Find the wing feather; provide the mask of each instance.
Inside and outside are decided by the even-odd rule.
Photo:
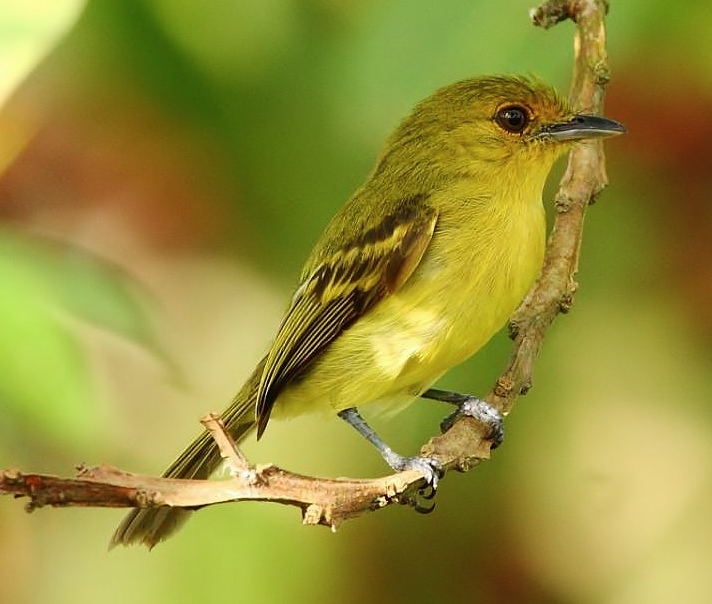
[[[318,264],[305,278],[296,293],[281,325],[274,343],[267,356],[257,395],[256,411],[259,438],[266,427],[273,404],[282,388],[287,384],[300,378],[322,351],[346,329],[382,299],[397,289],[408,279],[419,263],[432,237],[437,219],[437,212],[427,204],[426,195],[417,195],[402,200],[395,211],[385,216],[378,225],[363,232],[349,241],[341,241],[325,261]]]

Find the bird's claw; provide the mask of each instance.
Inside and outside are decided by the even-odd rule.
[[[392,464],[393,469],[397,471],[415,470],[421,473],[424,478],[424,486],[420,489],[419,494],[423,495],[427,493],[426,499],[432,499],[437,489],[439,479],[444,475],[441,465],[436,459],[430,457],[414,456],[412,457],[401,457]]]
[[[430,501],[436,496],[439,480],[444,474],[442,467],[438,461],[429,457],[414,456],[412,457],[401,457],[393,464],[393,468],[398,471],[413,470],[420,472],[424,476],[423,484],[418,487],[417,491],[410,491],[411,495],[404,497],[401,501],[410,506],[417,512],[423,514],[431,513],[435,507],[435,502]],[[430,504],[424,504],[424,502],[431,502]]]
[[[504,437],[503,418],[500,412],[487,402],[475,397],[466,397],[468,398],[458,405],[458,409],[442,421],[440,425],[442,432],[446,432],[450,429],[457,419],[463,416],[469,416],[490,427],[490,433],[489,438],[492,442],[492,450],[503,443]]]
[[[428,505],[423,505],[420,500],[421,498],[415,497],[407,503],[418,513],[423,514],[430,514],[435,508],[435,502],[432,502]]]

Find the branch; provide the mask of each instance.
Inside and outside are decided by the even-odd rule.
[[[0,473],[0,492],[29,497],[28,511],[44,505],[63,506],[143,507],[170,506],[194,509],[228,501],[255,500],[269,501],[300,507],[305,524],[323,524],[335,528],[344,520],[397,502],[409,504],[420,511],[430,511],[420,505],[424,493],[417,493],[423,477],[416,471],[407,471],[372,480],[330,479],[308,477],[288,472],[272,465],[252,467],[241,454],[217,417],[212,415],[202,420],[217,443],[232,475],[230,479],[218,481],[157,478],[122,472],[110,467],[80,468],[76,480],[12,471]],[[533,367],[547,331],[557,315],[570,309],[577,286],[575,279],[586,210],[606,185],[605,165],[601,142],[589,142],[578,145],[571,153],[567,169],[555,199],[557,215],[548,243],[544,265],[538,280],[510,322],[510,334],[514,340],[513,351],[506,367],[485,399],[505,414],[510,412],[517,397],[527,392],[532,382]],[[608,75],[604,23],[607,6],[605,0],[551,0],[530,13],[535,24],[547,28],[567,18],[576,22],[575,57],[571,101],[577,111],[600,113]],[[431,439],[422,449],[423,454],[436,458],[445,470],[455,469],[464,471],[490,457],[489,429],[471,418],[461,417],[446,433]]]
[[[565,313],[570,310],[577,287],[575,278],[578,268],[583,226],[587,207],[594,201],[607,184],[602,142],[585,142],[576,146],[570,155],[568,165],[555,198],[557,215],[548,243],[543,270],[537,282],[510,322],[510,332],[515,340],[515,349],[507,369],[500,378],[494,393],[504,411],[508,411],[516,397],[511,395],[509,391],[525,393],[531,385],[533,362],[541,347],[544,335],[559,312]],[[605,0],[553,0],[534,11],[532,17],[537,24],[537,14],[556,12],[564,7],[568,10],[567,15],[578,24],[574,45],[576,57],[570,99],[575,111],[601,114],[603,107],[604,89],[608,82],[609,76],[605,39],[604,18],[609,6]],[[502,382],[515,384],[515,388],[503,387]]]
[[[510,321],[510,336],[515,342],[506,368],[484,399],[504,414],[509,414],[519,394],[526,394],[532,384],[534,363],[542,347],[545,335],[557,315],[570,310],[577,287],[575,277],[578,267],[583,225],[587,208],[607,185],[602,142],[587,142],[577,145],[570,154],[568,165],[555,198],[557,214],[547,245],[543,268],[537,281]],[[568,18],[578,23],[574,42],[575,62],[570,99],[575,111],[601,113],[605,87],[609,81],[604,22],[608,7],[606,0],[551,0],[530,12],[534,24],[546,28]],[[447,433],[432,439],[422,450],[452,467],[466,469],[486,459],[477,453],[481,443],[464,431],[466,423],[471,424],[475,421],[465,416]]]
[[[31,498],[25,509],[30,511],[46,505],[57,507],[81,506],[102,507],[146,507],[167,506],[193,509],[233,501],[270,501],[301,508],[304,524],[323,524],[335,529],[342,521],[367,511],[383,507],[395,502],[408,502],[410,497],[416,497],[413,487],[423,480],[418,471],[408,471],[372,480],[314,478],[291,473],[272,465],[252,467],[240,452],[217,415],[209,414],[202,421],[218,445],[232,476],[226,480],[194,480],[159,478],[124,472],[110,466],[80,467],[76,480],[37,474],[23,474],[17,471],[0,472],[0,493]]]

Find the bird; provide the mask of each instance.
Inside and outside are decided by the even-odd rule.
[[[472,356],[505,324],[536,279],[543,262],[546,234],[545,211],[542,199],[543,186],[555,161],[579,142],[605,138],[626,132],[620,123],[597,115],[577,113],[551,86],[534,76],[478,76],[446,85],[416,105],[387,140],[369,176],[328,223],[309,256],[272,345],[220,417],[237,443],[255,430],[259,440],[271,420],[327,411],[347,421],[376,446],[393,470],[417,469],[434,489],[441,471],[434,459],[396,454],[365,421],[357,409],[366,405],[396,411],[420,397],[457,403],[459,414],[472,415],[491,426],[495,445],[501,440],[501,415],[477,397],[435,389],[433,385],[445,372]],[[173,534],[192,512],[166,506],[131,510],[117,529],[110,545],[141,543],[150,548]],[[220,450],[207,432],[201,433],[164,473],[167,478],[207,479],[221,463]]]

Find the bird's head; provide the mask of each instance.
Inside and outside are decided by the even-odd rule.
[[[384,168],[407,165],[417,175],[425,176],[429,173],[451,176],[473,176],[505,174],[511,178],[522,178],[529,173],[542,182],[555,160],[579,141],[604,138],[626,132],[621,124],[603,117],[575,113],[566,101],[549,85],[538,79],[507,76],[490,76],[463,80],[439,90],[416,106],[412,113],[404,120],[391,138],[381,159]]]

